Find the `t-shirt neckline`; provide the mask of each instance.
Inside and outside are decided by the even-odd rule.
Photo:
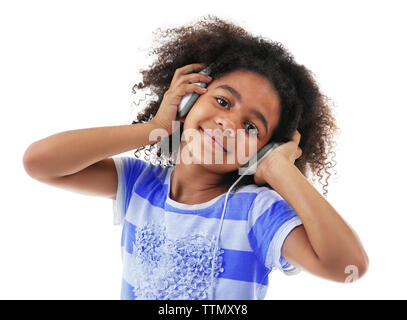
[[[215,203],[222,197],[227,193],[224,193],[206,202],[197,204],[187,204],[178,202],[170,198],[171,183],[171,179],[172,173],[175,168],[175,165],[169,168],[167,172],[165,184],[167,185],[166,203],[172,206],[180,209],[193,210],[206,208],[211,206]]]

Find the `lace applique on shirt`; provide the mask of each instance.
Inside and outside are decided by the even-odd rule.
[[[182,299],[186,300],[207,299],[211,278],[213,252],[215,245],[215,235],[211,238],[205,235],[197,233],[176,239],[167,238],[165,227],[158,224],[150,224],[136,230],[136,236],[133,245],[133,252],[129,268],[131,278],[134,285],[134,292],[136,299],[161,300],[173,300]],[[225,251],[219,248],[216,254],[217,258],[214,268],[214,283],[221,272],[223,272],[221,254]]]

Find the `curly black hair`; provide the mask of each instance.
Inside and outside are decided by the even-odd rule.
[[[156,53],[157,57],[147,70],[139,70],[143,77],[141,82],[133,86],[132,93],[136,94],[136,89],[149,88],[158,98],[152,98],[147,107],[138,113],[137,120],[133,120],[132,124],[149,122],[155,115],[161,104],[165,92],[169,89],[172,77],[176,69],[192,63],[204,63],[212,66],[211,77],[215,80],[233,71],[240,70],[252,71],[267,78],[272,84],[279,95],[281,112],[279,123],[270,141],[281,142],[288,142],[297,128],[301,135],[299,146],[302,150],[302,156],[295,161],[295,165],[305,177],[309,178],[309,171],[313,173],[312,182],[317,175],[321,184],[323,169],[327,175],[322,194],[327,195],[328,178],[332,175],[328,170],[337,164],[333,159],[336,155],[333,150],[334,136],[338,129],[335,118],[330,107],[330,99],[321,93],[311,71],[294,61],[292,54],[280,43],[261,36],[254,36],[241,27],[212,15],[208,15],[197,22],[182,26],[157,32],[159,45],[149,51],[149,56]],[[151,162],[150,155],[154,146],[157,160],[161,166],[175,165],[174,154],[179,150],[171,150],[171,135],[169,139],[169,154],[164,154],[158,144],[143,146],[135,150],[135,157],[140,158],[140,151],[144,149],[146,154],[145,159]],[[255,183],[253,175],[247,175],[240,180],[233,191],[244,185]],[[239,177],[238,170],[225,175],[225,180],[231,184]],[[181,123],[180,134],[182,135],[183,123]]]

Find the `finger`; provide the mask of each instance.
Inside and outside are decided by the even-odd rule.
[[[195,92],[200,95],[206,92],[207,90],[199,85],[197,84],[183,84],[185,85],[178,86],[178,88],[175,92],[175,96],[180,99],[181,98],[187,94],[190,93]]]
[[[190,73],[192,74],[183,75],[178,78],[174,83],[173,86],[177,87],[182,85],[186,83],[189,84],[201,82],[209,84],[212,80],[212,78],[203,74],[197,73]]]
[[[211,77],[203,74],[197,73],[190,73],[192,74],[184,75],[181,77],[180,81],[184,82],[188,81],[190,83],[205,82],[209,82],[213,79]]]
[[[292,136],[292,141],[296,142],[297,146],[299,144],[301,137],[301,135],[298,130],[295,130],[295,131]]]
[[[297,159],[301,157],[302,155],[302,149],[299,147],[298,147],[296,152],[295,159]]]
[[[207,65],[204,63],[194,63],[196,64],[191,64],[183,66],[184,67],[178,68],[176,69],[175,74],[177,76],[181,76],[179,75],[191,73],[196,70],[200,70],[204,68]]]

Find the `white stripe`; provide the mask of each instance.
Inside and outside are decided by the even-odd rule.
[[[185,214],[165,211],[159,207],[153,206],[147,201],[135,193],[133,193],[125,219],[129,222],[136,226],[142,227],[149,223],[155,223],[165,225],[168,237],[174,239],[187,236],[194,233],[215,235],[220,219],[210,219],[192,214]],[[220,247],[227,249],[253,252],[248,239],[247,228],[247,220],[224,220],[223,226],[220,239]]]
[[[283,269],[279,261],[281,254],[283,244],[286,238],[291,231],[296,227],[302,224],[302,222],[298,216],[296,216],[291,219],[285,222],[278,230],[275,234],[269,246],[266,258],[265,264],[269,269],[273,269],[277,268],[287,275],[292,275],[296,274],[300,272],[300,268],[292,265],[289,269]]]
[[[124,202],[125,190],[121,189],[124,187],[122,181],[123,178],[124,180],[123,173],[123,165],[121,159],[117,157],[113,157],[114,162],[115,164],[118,177],[118,184],[116,196],[116,200],[113,199],[113,210],[114,216],[113,214],[114,222],[113,220],[114,225],[118,225],[122,224],[124,216]]]

